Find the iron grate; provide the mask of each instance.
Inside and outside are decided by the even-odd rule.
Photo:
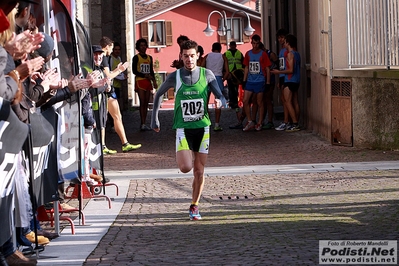
[[[331,84],[331,94],[332,96],[336,96],[351,97],[352,88],[351,85],[351,81],[346,79],[345,80],[341,79],[332,79]]]

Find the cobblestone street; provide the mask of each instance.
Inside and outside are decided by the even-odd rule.
[[[83,265],[319,265],[319,240],[397,240],[399,235],[398,221],[399,170],[340,171],[334,172],[316,170],[308,173],[265,174],[259,173],[239,175],[212,175],[207,177],[200,207],[203,220],[194,222],[188,220],[188,209],[191,198],[191,174],[177,176],[173,178],[132,178],[124,206],[107,233]],[[211,167],[220,166],[239,166],[269,164],[286,164],[340,162],[391,161],[399,158],[397,151],[381,151],[334,146],[305,130],[296,133],[278,132],[274,130],[245,133],[239,130],[228,129],[229,123],[234,124],[234,117],[230,110],[223,110],[222,125],[225,129],[221,132],[211,132],[211,150],[207,165]],[[106,170],[153,170],[162,175],[162,169],[175,168],[174,133],[171,129],[170,111],[161,113],[161,132],[139,132],[137,121],[127,126],[128,138],[133,143],[139,142],[144,145],[141,149],[132,153],[121,153],[106,158]],[[118,144],[115,134],[107,133],[107,143]],[[132,118],[125,115],[124,119],[137,119],[134,112]]]
[[[289,132],[270,130],[243,132],[239,129],[229,129],[229,125],[237,124],[235,112],[230,109],[222,109],[221,124],[224,131],[218,132],[211,131],[210,151],[206,167],[257,165],[271,165],[317,163],[350,162],[381,161],[399,160],[399,151],[390,150],[386,151],[365,149],[341,146],[333,146],[329,142],[306,130],[295,132]],[[141,143],[143,147],[136,151],[128,153],[122,153],[119,138],[108,130],[106,136],[107,147],[118,150],[118,154],[105,156],[105,170],[132,170],[176,168],[175,155],[175,132],[172,127],[173,110],[164,110],[159,113],[161,125],[161,131],[157,133],[153,131],[139,132],[140,119],[138,111],[134,112],[128,111],[123,114],[123,119],[128,140],[132,143]],[[214,111],[211,110],[210,120],[214,120]],[[151,110],[147,118],[147,124],[149,125]],[[279,125],[281,121],[275,121],[275,126]]]
[[[128,196],[121,212],[107,234],[87,260],[86,265],[318,265],[318,240],[394,240],[398,238],[398,213],[397,209],[399,193],[398,171],[358,171],[354,172],[236,176],[219,176],[207,178],[203,198],[200,205],[203,220],[196,222],[188,221],[188,207],[190,200],[190,179],[181,178],[169,179],[144,179],[131,181]]]

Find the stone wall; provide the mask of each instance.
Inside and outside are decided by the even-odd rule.
[[[352,90],[353,94],[352,99],[353,121],[353,136],[354,146],[361,147],[388,149],[399,149],[399,78],[399,74],[397,70],[396,79],[388,78],[360,78],[356,77],[352,78]]]
[[[90,0],[84,0],[80,1],[77,1],[76,4],[76,16],[88,31],[89,31],[90,25],[90,12],[91,12],[89,8],[90,4]]]
[[[123,61],[127,61],[126,42],[125,5],[125,0],[116,0],[112,1],[106,0],[84,0],[80,1],[77,1],[77,17],[83,24],[89,33],[92,44],[99,44],[99,40],[104,36],[111,38],[112,40],[121,44],[122,48],[121,57]],[[128,101],[129,95],[127,82],[123,82],[122,99],[120,103],[121,110],[126,110],[128,107]]]

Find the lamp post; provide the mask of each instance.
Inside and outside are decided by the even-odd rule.
[[[227,31],[232,31],[231,26],[229,30],[228,25],[228,24],[226,12],[223,10],[222,12],[215,10],[209,13],[207,22],[207,26],[205,30],[203,31],[206,36],[212,36],[214,32],[210,24],[210,18],[212,14],[217,13],[221,16],[222,20],[219,27],[218,26],[217,32],[219,36],[225,36],[227,33]],[[234,16],[237,12],[241,12],[245,14],[248,22],[246,27],[244,29],[244,33],[246,36],[250,36],[254,33],[255,29],[251,26],[250,22],[250,18],[247,12],[246,12],[242,10],[238,10],[234,12],[233,12],[231,17],[230,18],[230,22],[232,25],[232,20]],[[226,35],[226,43],[228,46],[228,38]]]

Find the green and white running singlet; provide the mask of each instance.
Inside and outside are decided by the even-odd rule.
[[[180,73],[181,69],[176,71],[175,101],[174,112],[174,120],[173,129],[182,128],[192,129],[199,128],[203,128],[208,126],[211,124],[207,110],[208,88],[207,80],[206,79],[205,68],[200,68],[200,76],[199,80],[195,83],[191,85],[185,84],[180,77]]]

